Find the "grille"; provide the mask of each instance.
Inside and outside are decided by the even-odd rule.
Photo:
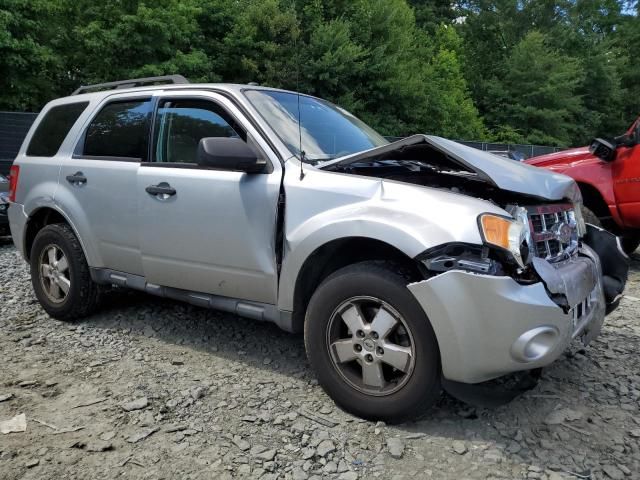
[[[532,250],[534,255],[551,261],[558,260],[577,251],[577,230],[574,210],[572,204],[560,204],[556,205],[547,205],[527,208],[533,246]]]
[[[591,313],[592,307],[592,303],[591,296],[589,296],[574,307],[570,309],[569,314],[571,316],[572,326],[574,331],[579,326],[581,322],[587,315]]]

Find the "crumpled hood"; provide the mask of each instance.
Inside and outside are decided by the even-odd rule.
[[[567,176],[503,158],[441,137],[418,134],[386,145],[319,164],[318,168],[324,169],[334,166],[343,165],[375,159],[383,156],[387,158],[395,150],[400,150],[406,147],[424,143],[446,155],[449,159],[474,172],[483,180],[494,185],[500,189],[532,196],[551,201],[560,201],[566,199],[573,201],[581,201],[581,195],[575,181]]]

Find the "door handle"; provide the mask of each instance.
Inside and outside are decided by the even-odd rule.
[[[172,187],[166,182],[162,182],[158,184],[146,187],[146,192],[152,195],[156,196],[161,199],[165,199],[176,194],[176,190]]]
[[[66,180],[70,183],[74,185],[82,185],[86,183],[87,183],[87,179],[81,171],[79,171],[75,173],[76,174],[66,176]]]

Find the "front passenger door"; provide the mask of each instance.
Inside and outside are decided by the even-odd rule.
[[[219,170],[198,166],[196,155],[200,138],[219,136],[236,137],[256,142],[254,146],[263,150],[266,146],[231,103],[221,96],[207,92],[200,95],[190,93],[169,95],[159,100],[153,130],[153,152],[151,161],[142,163],[138,171],[137,192],[143,269],[147,281],[154,284],[271,304],[276,304],[277,273],[275,255],[276,215],[281,177],[281,165],[272,158],[270,173],[258,174]]]

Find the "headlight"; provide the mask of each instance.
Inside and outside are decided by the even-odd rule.
[[[522,249],[527,235],[527,228],[523,222],[509,218],[491,214],[482,214],[479,218],[479,224],[483,240],[486,244],[500,248],[509,252],[521,268],[525,266]]]

